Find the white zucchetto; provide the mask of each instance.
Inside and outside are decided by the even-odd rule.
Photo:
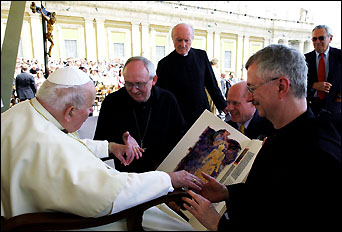
[[[56,84],[65,85],[69,85],[73,86],[86,84],[87,83],[91,80],[87,74],[79,69],[71,66],[67,66],[67,67],[60,68],[53,72],[47,79],[49,81]]]

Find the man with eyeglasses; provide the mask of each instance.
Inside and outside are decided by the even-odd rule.
[[[232,86],[229,90],[227,94],[227,108],[230,114],[230,120],[227,121],[227,123],[244,134],[251,139],[256,139],[263,140],[267,137],[272,134],[273,130],[273,125],[266,118],[262,118],[259,116],[255,106],[251,102],[247,102],[246,96],[247,94],[247,87],[249,88],[246,81],[240,81]]]
[[[341,50],[330,46],[333,36],[330,28],[325,25],[317,25],[312,32],[312,42],[315,50],[305,54],[307,65],[308,63],[308,85],[307,98],[308,102],[315,114],[319,114],[323,110],[339,116],[337,116],[341,121]]]
[[[172,93],[156,86],[157,78],[153,63],[144,57],[136,56],[128,59],[123,69],[123,75],[125,83],[125,87],[106,96],[102,103],[95,132],[94,139],[99,140],[105,140],[118,143],[125,143],[128,134],[130,139],[127,143],[132,146],[136,147],[136,154],[132,157],[119,157],[120,159],[115,158],[115,168],[120,171],[131,172],[143,172],[155,170],[164,159],[183,136],[185,132],[185,122],[176,99]]]
[[[241,183],[227,186],[217,182],[215,178],[202,174],[204,178],[208,181],[199,193],[188,191],[193,199],[182,199],[187,203],[183,206],[198,219],[207,229],[225,231],[238,225],[243,232],[242,227],[248,227],[278,230],[276,228],[287,229],[293,228],[308,230],[316,230],[321,227],[325,230],[333,229],[340,223],[341,213],[341,138],[331,122],[317,119],[306,102],[307,68],[304,55],[297,50],[283,45],[271,45],[260,50],[250,57],[246,64],[248,78],[247,83],[248,88],[247,99],[255,105],[261,117],[265,117],[272,122],[276,132],[267,139],[258,153],[245,183]],[[227,210],[222,217],[216,211],[212,204],[220,201],[226,201]]]

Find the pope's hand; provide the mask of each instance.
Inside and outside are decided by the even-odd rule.
[[[203,184],[201,180],[197,177],[190,173],[184,170],[180,170],[182,171],[179,171],[168,173],[169,174],[171,179],[172,185],[175,189],[183,187],[188,188],[190,188],[199,191],[202,189]]]

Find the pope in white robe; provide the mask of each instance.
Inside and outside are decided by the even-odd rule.
[[[1,192],[2,214],[7,218],[26,213],[35,212],[57,211],[75,214],[86,217],[97,217],[111,213],[115,213],[166,194],[173,190],[169,174],[157,171],[153,171],[139,174],[120,172],[102,162],[99,158],[108,156],[108,141],[80,140],[75,133],[69,133],[63,132],[63,127],[36,98],[15,105],[10,109],[1,114]],[[191,226],[164,204],[145,211],[143,218],[143,227],[147,230],[192,230]],[[127,230],[126,221],[122,220],[108,225],[90,229],[107,230]],[[58,69],[56,75],[52,75],[46,80],[59,84]],[[83,85],[86,81],[82,80],[83,76],[79,82]]]

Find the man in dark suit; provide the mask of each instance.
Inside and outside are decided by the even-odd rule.
[[[305,55],[308,66],[308,85],[307,98],[308,102],[315,114],[318,114],[323,109],[332,113],[341,113],[341,50],[336,48],[330,47],[329,45],[332,40],[333,35],[329,27],[325,25],[317,25],[312,32],[312,39],[314,50],[306,54]],[[321,59],[322,61],[322,79],[319,78]]]
[[[21,69],[21,73],[17,75],[15,80],[15,84],[17,95],[20,100],[21,101],[25,101],[23,100],[34,98],[36,93],[37,89],[34,77],[30,74],[27,72],[28,68],[26,64],[23,64]]]
[[[276,132],[267,138],[257,155],[245,183],[241,183],[225,186],[209,176],[203,175],[209,181],[204,185],[200,194],[188,191],[193,199],[182,198],[187,203],[183,206],[198,219],[207,229],[226,231],[238,224],[240,231],[244,227],[262,228],[267,230],[276,228],[280,226],[287,229],[295,227],[307,230],[316,230],[320,228],[327,230],[335,228],[340,223],[341,213],[341,137],[329,120],[320,121],[315,117],[306,101],[307,73],[307,67],[304,55],[297,50],[283,45],[272,44],[251,56],[245,65],[247,69],[247,101],[251,101],[256,107],[260,116],[265,117],[272,122]],[[227,210],[221,218],[211,203],[220,201],[226,201]]]
[[[192,26],[188,24],[182,23],[175,26],[172,30],[171,34],[175,49],[175,50],[158,62],[157,70],[156,70],[158,78],[157,86],[171,91],[176,97],[187,125],[188,130],[205,109],[210,110],[207,96],[205,90],[207,90],[217,109],[226,112],[226,102],[219,88],[212,68],[205,51],[198,49],[191,48],[191,44],[194,37],[194,30]]]
[[[258,112],[255,107],[251,102],[246,102],[247,86],[246,81],[242,81],[233,85],[228,92],[227,97],[227,104],[228,110],[230,114],[230,120],[226,122],[244,134],[251,139],[258,139],[262,140],[267,137],[271,135],[274,129],[272,123],[265,118],[261,118],[258,114]]]

